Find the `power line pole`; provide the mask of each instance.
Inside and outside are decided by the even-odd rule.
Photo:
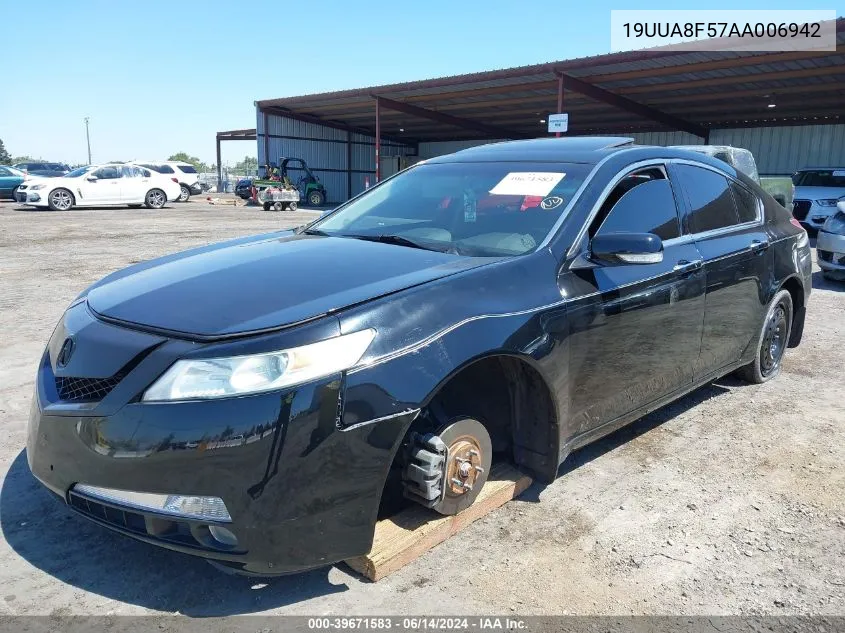
[[[86,130],[86,136],[88,155],[88,162],[89,166],[92,162],[91,151],[90,141],[89,128],[89,117],[85,117],[84,119]]]

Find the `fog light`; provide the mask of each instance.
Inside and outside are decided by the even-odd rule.
[[[220,526],[210,525],[209,528],[209,532],[215,540],[224,545],[231,547],[237,546],[238,542],[237,537],[229,530]]]
[[[224,522],[231,522],[231,518],[222,499],[215,497],[176,495],[172,495],[125,491],[80,484],[75,484],[73,491],[104,501],[141,510],[145,510],[168,515],[194,519],[201,519]]]

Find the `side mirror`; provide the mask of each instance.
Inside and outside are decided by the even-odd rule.
[[[98,177],[94,176],[88,176],[87,179],[90,182],[96,182],[98,179]]]
[[[598,234],[590,241],[590,259],[612,264],[650,264],[663,262],[663,247],[662,240],[657,236],[651,233],[619,233]]]

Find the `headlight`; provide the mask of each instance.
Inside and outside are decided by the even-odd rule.
[[[36,184],[29,187],[30,190],[39,190],[44,188],[46,186],[43,184]]]
[[[254,355],[210,359],[182,360],[176,362],[144,393],[143,400],[148,402],[196,399],[209,399],[264,392],[303,383],[349,369],[359,361],[375,336],[375,330],[369,329],[287,350]]]
[[[839,212],[827,218],[821,230],[826,232],[838,234],[845,234],[845,213]]]
[[[828,207],[836,207],[838,200],[836,199],[821,199],[815,201],[819,206]]]

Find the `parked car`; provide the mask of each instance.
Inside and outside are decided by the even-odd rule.
[[[254,178],[242,178],[237,181],[235,188],[235,194],[242,199],[247,200],[252,196],[252,190]]]
[[[404,499],[450,516],[474,503],[495,461],[508,461],[548,483],[570,452],[731,371],[757,384],[777,377],[785,350],[800,343],[811,286],[809,237],[793,218],[752,180],[720,160],[688,151],[633,145],[631,139],[577,137],[497,143],[442,156],[404,170],[300,229],[246,237],[134,265],[105,277],[80,294],[58,323],[38,367],[26,452],[33,475],[76,511],[103,526],[156,545],[207,558],[235,571],[269,576],[322,566],[368,552],[377,517]],[[197,442],[204,448],[188,453],[165,449],[172,442]],[[115,446],[135,459],[116,459],[108,452]],[[226,438],[242,436],[247,441],[234,447]]]
[[[49,208],[53,210],[64,211],[76,206],[84,207],[126,205],[137,208],[145,205],[152,209],[160,209],[169,201],[178,200],[181,192],[178,184],[171,179],[137,165],[127,164],[106,164],[83,167],[73,171],[63,177],[30,179],[17,187],[14,198],[19,202],[28,206]]]
[[[827,219],[818,233],[816,245],[818,263],[823,273],[824,277],[833,280],[845,280],[845,196],[837,202],[837,211]]]
[[[835,213],[838,199],[845,196],[845,167],[837,168],[811,168],[803,169],[795,173],[792,178],[795,188],[793,206],[793,214],[805,227],[815,230],[820,229],[829,217]]]
[[[158,162],[153,161],[151,162],[137,162],[137,164],[171,178],[175,178],[180,186],[181,193],[178,201],[186,202],[191,195],[199,195],[204,192],[199,181],[199,175],[196,169],[193,165],[187,163],[171,161]]]
[[[19,163],[13,166],[28,175],[46,177],[58,177],[63,176],[70,172],[71,168],[67,164],[39,161]]]
[[[14,200],[14,192],[17,187],[25,181],[27,175],[16,168],[0,165],[0,199],[10,199]]]

